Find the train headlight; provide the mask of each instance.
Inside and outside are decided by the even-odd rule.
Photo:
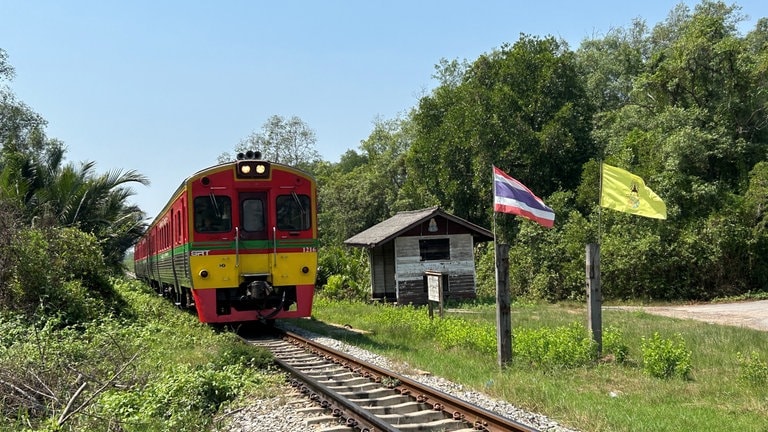
[[[200,277],[203,278],[207,278],[209,274],[207,270],[201,270],[199,273]]]
[[[236,171],[237,178],[268,178],[270,175],[270,162],[249,160],[241,160],[237,162]]]

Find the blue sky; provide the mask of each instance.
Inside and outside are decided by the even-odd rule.
[[[664,20],[678,1],[484,1],[430,0],[202,1],[142,0],[118,1],[0,0],[0,42],[17,74],[8,85],[18,98],[48,121],[47,135],[65,142],[68,162],[95,161],[99,174],[114,169],[135,170],[150,178],[150,187],[135,185],[132,201],[153,217],[185,177],[216,162],[217,155],[231,150],[250,133],[260,130],[270,115],[297,116],[317,133],[317,149],[325,160],[336,162],[347,149],[359,150],[359,143],[370,135],[375,119],[392,119],[416,106],[420,96],[434,89],[433,68],[442,58],[474,61],[480,55],[518,40],[521,33],[543,37],[551,35],[566,40],[574,51],[585,38],[602,37],[613,28],[629,26],[634,18],[644,19],[650,27]],[[752,30],[758,18],[768,16],[768,1],[746,0],[737,3],[748,18],[742,31]],[[699,2],[685,1],[691,7]]]

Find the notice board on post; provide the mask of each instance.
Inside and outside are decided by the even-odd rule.
[[[443,300],[444,284],[445,278],[443,274],[439,272],[429,271],[425,271],[425,282],[427,289],[427,296],[429,308],[429,315],[432,319],[434,314],[433,310],[435,304],[438,304],[440,317],[443,318]]]

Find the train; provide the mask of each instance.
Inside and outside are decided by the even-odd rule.
[[[154,219],[134,246],[135,276],[183,309],[195,310],[201,322],[215,324],[262,322],[272,323],[279,319],[307,317],[311,315],[316,283],[318,263],[317,184],[313,176],[295,167],[262,159],[259,151],[249,151],[237,155],[237,160],[205,168],[184,179],[162,210]]]

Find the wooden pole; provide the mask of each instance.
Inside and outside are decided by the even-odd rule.
[[[601,306],[602,300],[600,270],[600,244],[589,243],[586,247],[586,271],[587,293],[587,307],[589,319],[589,329],[592,335],[593,339],[597,344],[598,356],[600,356],[602,351],[602,325]]]
[[[509,244],[496,244],[496,275],[497,333],[498,363],[500,367],[504,367],[511,362],[512,354],[511,300],[508,274],[509,272]]]

